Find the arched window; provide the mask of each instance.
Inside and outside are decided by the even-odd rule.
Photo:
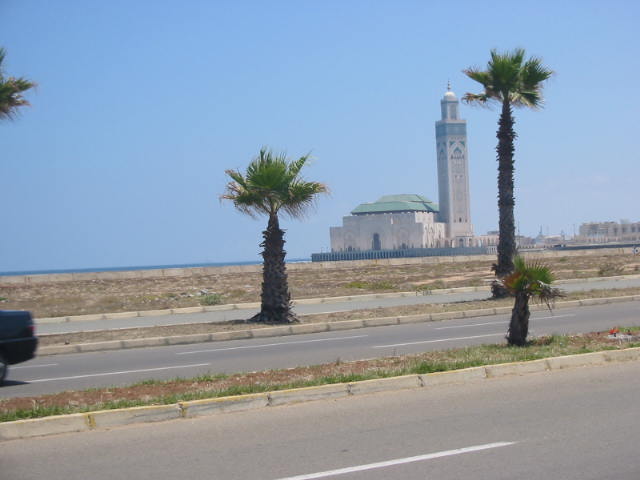
[[[381,246],[380,237],[378,233],[374,233],[373,235],[372,244],[372,250],[381,250]]]

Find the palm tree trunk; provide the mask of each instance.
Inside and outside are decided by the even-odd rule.
[[[528,332],[530,312],[529,307],[529,294],[524,292],[516,293],[509,329],[507,336],[507,340],[510,345],[522,346],[526,345],[526,340]]]
[[[516,247],[514,213],[514,140],[516,136],[513,126],[515,122],[512,115],[512,109],[509,102],[505,101],[502,105],[502,110],[499,122],[499,128],[497,132],[498,144],[496,149],[498,162],[498,197],[499,219],[499,239],[497,249],[497,264],[494,264],[494,271],[497,278],[503,278],[514,270],[513,259],[516,253]],[[508,295],[506,291],[498,282],[494,282],[492,289],[494,298],[500,298]]]
[[[267,323],[288,323],[298,321],[291,310],[291,300],[289,291],[285,260],[284,242],[284,231],[280,229],[277,214],[270,214],[267,228],[263,233],[264,240],[260,245],[263,249],[263,278],[261,300],[261,311],[250,320]]]

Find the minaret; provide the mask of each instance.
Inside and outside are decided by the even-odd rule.
[[[439,197],[439,221],[446,223],[446,234],[453,247],[472,246],[473,232],[470,215],[470,202],[468,172],[466,121],[459,118],[459,102],[448,84],[447,91],[441,101],[441,120],[436,122],[436,139]]]

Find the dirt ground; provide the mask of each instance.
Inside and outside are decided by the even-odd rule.
[[[221,304],[255,302],[260,301],[261,273],[234,273],[181,277],[163,277],[139,279],[96,280],[42,283],[27,285],[2,284],[0,279],[0,309],[28,309],[38,318],[85,314],[164,309],[203,305],[217,293]],[[463,263],[453,263],[429,265],[413,265],[352,267],[344,261],[344,267],[324,270],[298,269],[289,271],[289,284],[293,299],[384,292],[406,291],[465,286],[486,285],[492,278],[491,261],[470,261]],[[570,256],[545,259],[544,263],[551,267],[559,279],[640,273],[640,257],[620,254],[604,254],[597,256]]]

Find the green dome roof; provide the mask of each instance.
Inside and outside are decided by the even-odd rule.
[[[351,213],[354,215],[358,215],[380,213],[392,213],[420,211],[438,213],[438,205],[432,202],[428,198],[415,194],[400,194],[398,195],[391,195],[383,196],[373,203],[364,203],[357,206]]]

